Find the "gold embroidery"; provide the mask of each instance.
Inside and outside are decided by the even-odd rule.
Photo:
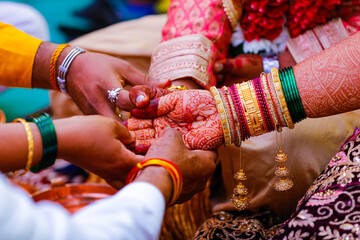
[[[242,14],[242,11],[243,1],[222,0],[223,4],[223,7],[225,12],[232,27],[234,30]]]
[[[151,61],[151,66],[149,72],[149,78],[162,80],[167,79],[174,80],[185,77],[191,77],[198,81],[202,85],[207,85],[209,77],[208,70],[209,64],[212,54],[213,43],[203,35],[199,34],[192,35],[188,35],[176,38],[162,43],[154,50]]]

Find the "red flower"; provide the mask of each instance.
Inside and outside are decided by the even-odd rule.
[[[335,7],[336,4],[340,4],[340,0],[295,0],[294,4],[292,4],[286,14],[287,21],[286,26],[288,27],[289,31],[291,37],[295,37],[309,29],[316,27],[317,25],[326,23],[331,17],[331,12]]]

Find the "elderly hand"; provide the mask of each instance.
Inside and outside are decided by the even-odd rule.
[[[106,180],[114,187],[119,187],[123,185],[130,170],[139,162],[143,159],[143,156],[137,156],[123,145],[133,142],[134,139],[124,126],[117,121],[110,118],[99,116],[76,116],[70,118],[55,120],[54,121],[58,142],[58,157],[66,160],[78,166],[88,170],[98,175]]]
[[[183,189],[177,203],[183,202],[191,198],[194,194],[203,190],[206,186],[208,180],[215,170],[217,155],[215,151],[192,150],[188,150],[185,146],[180,133],[173,129],[167,128],[162,132],[160,137],[152,145],[149,149],[145,157],[145,159],[157,158],[164,159],[171,161],[177,165],[182,175],[183,181]],[[153,172],[147,177],[148,181],[153,183],[158,187],[165,181],[158,182],[161,180],[159,174]],[[160,167],[157,167],[151,171],[158,171],[165,172],[164,175],[169,179],[169,174]],[[164,186],[163,189],[160,186],[160,190],[167,189],[164,196],[169,195],[168,186]]]
[[[157,99],[151,100],[148,106],[142,109],[133,109],[132,114],[133,118],[128,119],[125,123],[129,130],[134,131],[136,135],[135,151],[138,153],[146,152],[148,147],[159,135],[162,130],[167,127],[174,128],[181,132],[185,145],[190,149],[215,149],[222,145],[224,140],[220,120],[213,96],[209,91],[203,90],[187,90],[185,91],[177,91],[163,96]]]

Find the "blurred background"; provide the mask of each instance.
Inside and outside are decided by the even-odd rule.
[[[56,43],[64,43],[85,34],[105,27],[118,22],[132,20],[147,15],[153,14],[166,13],[170,0],[50,0],[34,0],[0,1],[0,21],[11,24],[28,33],[44,40]],[[5,88],[0,86],[0,108],[5,114],[7,123],[11,121],[15,118],[25,116],[40,110],[48,110],[50,104],[48,90],[35,89]]]

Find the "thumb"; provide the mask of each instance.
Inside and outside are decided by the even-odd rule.
[[[158,98],[167,94],[171,92],[165,89],[147,85],[139,85],[141,86],[136,86],[130,89],[129,94],[130,101],[138,108],[144,108],[148,106],[149,105],[149,101]]]

